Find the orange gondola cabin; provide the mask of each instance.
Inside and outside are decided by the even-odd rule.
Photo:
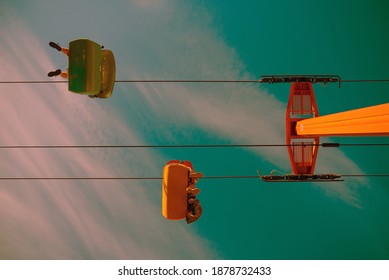
[[[178,220],[187,219],[188,224],[188,212],[190,208],[190,203],[188,203],[189,194],[198,194],[199,190],[195,186],[198,179],[204,175],[200,173],[195,172],[191,162],[187,161],[172,160],[172,161],[167,162],[163,169],[162,188],[162,215],[169,220]]]

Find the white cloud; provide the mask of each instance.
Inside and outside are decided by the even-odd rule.
[[[201,93],[185,88],[175,87],[174,89],[161,86],[157,89],[140,87],[154,109],[162,119],[168,117],[171,122],[186,122],[187,126],[195,125],[202,128],[210,134],[216,134],[234,143],[245,144],[280,144],[285,143],[284,120],[285,105],[268,95],[253,87],[245,92],[235,93],[233,89],[221,86],[217,92],[208,91]],[[326,148],[321,148],[318,155],[316,173],[363,174],[363,171],[340,151]],[[341,199],[359,207],[357,186],[367,185],[365,179],[348,177],[346,183],[326,184],[317,184],[327,194]],[[287,172],[291,169],[289,165],[289,160],[286,149],[272,149],[253,149],[252,151],[268,161],[270,167],[261,167],[266,173],[273,169],[280,169]]]
[[[200,127],[210,134],[214,134],[225,138],[234,143],[261,144],[285,143],[285,103],[281,102],[257,84],[227,84],[137,84],[138,90],[143,93],[151,108],[156,114],[158,118],[167,119],[172,123],[183,125]],[[166,75],[168,79],[172,77],[180,79],[216,80],[227,79],[245,79],[254,80],[258,78],[246,73],[243,64],[233,49],[225,44],[205,10],[194,14],[176,13],[172,22],[165,23],[161,28],[154,30],[148,26],[143,26],[138,34],[148,34],[149,38],[154,38],[158,43],[152,54],[153,60],[149,67],[144,65],[142,69],[127,69],[123,71],[133,78],[154,79]],[[317,172],[345,174],[363,174],[362,170],[339,150],[320,149],[317,165]],[[341,199],[359,207],[358,201],[357,186],[367,185],[367,180],[360,178],[348,178],[346,183],[337,183],[332,186],[325,184],[318,185],[327,194]],[[290,171],[289,161],[286,150],[282,151],[271,149],[255,149],[254,152],[269,162],[269,171],[274,168],[280,169]],[[152,65],[162,65],[165,70],[162,75],[155,72],[157,68]],[[164,17],[162,12],[158,17]],[[178,24],[182,28],[175,28]],[[134,40],[138,40],[135,33]],[[166,133],[161,129],[161,134]]]
[[[149,191],[150,187],[160,189],[160,181],[145,184],[134,181],[1,181],[0,189],[1,213],[0,258],[77,259],[139,259],[214,258],[214,254],[208,247],[207,242],[195,234],[184,223],[172,223],[163,219],[160,213],[159,191]],[[106,105],[105,101],[92,99],[67,92],[66,85],[3,85],[1,91],[3,95],[0,111],[3,129],[0,145],[86,145],[119,143],[124,144],[139,144],[143,143],[128,124],[122,121],[111,106]],[[69,177],[160,176],[163,159],[151,151],[137,150],[83,150],[3,150],[0,171],[1,177]],[[0,80],[44,80],[47,72],[58,67],[50,62],[49,53],[51,49],[39,40],[19,21],[8,21],[7,28],[0,29],[1,61]]]
[[[100,182],[84,181],[66,182],[48,181],[18,182],[0,181],[1,213],[0,258],[192,258],[214,258],[216,253],[211,251],[208,243],[183,224],[164,221],[160,214],[159,181],[146,184],[130,181],[123,182],[105,181]],[[243,66],[233,49],[227,47],[215,29],[206,11],[190,13],[186,10],[178,10],[175,5],[159,6],[158,1],[136,1],[128,12],[127,24],[117,25],[111,36],[120,37],[115,42],[115,50],[122,58],[118,61],[118,78],[133,78],[256,79],[246,73]],[[65,85],[0,85],[3,96],[0,108],[2,123],[1,145],[46,144],[143,144],[143,138],[106,102],[68,93]],[[192,85],[186,84],[137,84],[136,88],[147,101],[152,116],[175,124],[199,127],[204,131],[224,138],[234,143],[284,143],[284,104],[257,85],[235,84]],[[141,176],[160,174],[164,159],[153,151],[119,150],[102,151],[90,150],[22,150],[3,150],[0,165],[0,176]],[[62,67],[51,62],[59,60],[48,46],[37,39],[20,21],[8,21],[8,25],[0,30],[1,62],[0,79],[44,79],[48,71]],[[319,154],[317,170],[323,172],[340,170],[344,173],[362,173],[358,166],[340,152],[334,150]],[[349,180],[348,183],[322,187],[326,193],[358,206],[357,192],[349,185],[366,183],[361,180]],[[269,162],[269,166],[289,170],[287,152],[275,152],[269,149],[251,151]],[[167,139],[171,134],[161,129],[158,133]],[[135,5],[143,5],[144,12],[139,15]],[[131,95],[119,99],[131,102]],[[131,37],[131,45],[123,47],[128,41]],[[152,16],[146,12],[153,8]]]

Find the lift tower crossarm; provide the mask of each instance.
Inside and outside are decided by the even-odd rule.
[[[285,83],[304,82],[308,82],[313,84],[316,83],[321,83],[325,84],[330,83],[335,83],[335,82],[339,83],[339,88],[340,86],[342,81],[340,76],[336,75],[262,75],[258,81],[258,82],[263,83]]]

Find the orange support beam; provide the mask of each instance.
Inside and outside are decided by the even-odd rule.
[[[300,136],[310,137],[325,136],[389,136],[389,103],[374,106],[332,114],[324,116],[311,118],[297,121],[295,128],[296,130],[296,134]]]

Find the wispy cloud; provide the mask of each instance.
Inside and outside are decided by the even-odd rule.
[[[138,84],[137,89],[142,92],[152,111],[161,119],[168,119],[170,123],[188,127],[194,126],[202,128],[205,132],[222,137],[231,142],[248,144],[259,143],[267,144],[278,143],[285,143],[285,103],[278,100],[270,93],[262,87],[256,84],[228,84],[189,85],[185,84]],[[258,78],[245,71],[244,65],[237,55],[234,49],[226,45],[206,10],[200,10],[196,13],[190,14],[180,11],[174,13],[175,17],[155,31],[152,24],[141,27],[139,34],[147,34],[158,42],[152,52],[153,64],[144,64],[141,70],[133,68],[122,69],[129,77],[151,79],[163,76],[169,78],[173,77],[185,79],[249,79],[254,80]],[[327,173],[331,172],[341,174],[363,174],[362,170],[339,150],[321,149],[317,164],[317,172]],[[358,187],[367,185],[367,180],[360,178],[347,178],[347,183],[338,183],[331,186],[324,184],[318,185],[328,195],[339,198],[359,208],[358,195]],[[275,169],[290,170],[289,161],[286,150],[276,149],[257,149],[251,151],[269,162],[267,170]],[[164,73],[155,73],[154,65],[163,65]],[[164,18],[164,12],[155,15],[155,21],[159,22],[159,17]],[[134,40],[138,40],[137,34],[133,34]],[[160,135],[165,133],[162,127]],[[170,137],[168,131],[165,137]]]
[[[1,181],[0,190],[1,211],[0,258],[147,258],[154,259],[173,258],[204,259],[218,257],[209,244],[183,223],[173,223],[163,220],[160,213],[160,182],[149,183],[108,181],[97,182],[91,181],[60,182],[56,181]],[[256,79],[245,71],[244,66],[233,49],[227,46],[205,10],[192,11],[181,2],[130,1],[117,13],[126,16],[126,25],[122,21],[123,17],[118,16],[111,19],[115,24],[115,32],[103,32],[108,28],[102,24],[100,33],[111,40],[118,59],[118,78],[131,78]],[[123,85],[116,85],[115,96],[107,102],[68,93],[65,85],[1,85],[2,99],[0,106],[0,117],[2,121],[1,145],[30,144],[143,144],[145,139],[133,121],[124,119],[126,112],[117,113],[116,108],[134,102],[131,94],[116,97],[123,89]],[[131,89],[142,94],[143,107],[135,108],[144,113],[144,127],[149,121],[162,120],[178,126],[195,127],[233,143],[284,143],[284,104],[258,85],[237,85],[229,84],[207,85],[159,84],[138,84]],[[0,176],[147,176],[160,174],[164,158],[156,152],[140,150],[65,150],[14,150],[3,151],[0,166]],[[9,17],[0,32],[1,80],[45,79],[48,71],[62,67],[52,62],[66,59],[54,57],[45,42],[41,42],[22,21]],[[338,150],[319,154],[318,172],[362,173],[359,167]],[[349,186],[367,184],[362,180],[348,180],[348,183],[322,187],[325,193],[358,206],[358,192]],[[289,170],[287,153],[264,149],[251,152],[269,162],[269,166]],[[172,139],[172,134],[163,127],[152,126],[161,139]],[[77,21],[70,21],[66,34],[74,32]]]
[[[160,181],[147,184],[130,181],[121,182],[115,181],[1,181],[0,198],[1,203],[0,220],[2,231],[0,237],[0,258],[55,259],[104,259],[137,258],[141,259],[210,258],[216,257],[206,243],[182,223],[171,224],[163,219],[160,213]],[[2,145],[104,144],[121,143],[142,144],[142,140],[127,123],[122,121],[112,107],[99,101],[68,93],[65,85],[1,85],[2,99],[0,110],[3,128],[0,141]],[[78,176],[82,177],[151,176],[161,173],[162,158],[152,152],[141,150],[66,150],[3,150],[0,171],[2,177]],[[43,80],[49,70],[58,68],[49,58],[50,49],[35,37],[22,21],[16,19],[7,21],[7,27],[0,30],[1,61],[0,80]]]

